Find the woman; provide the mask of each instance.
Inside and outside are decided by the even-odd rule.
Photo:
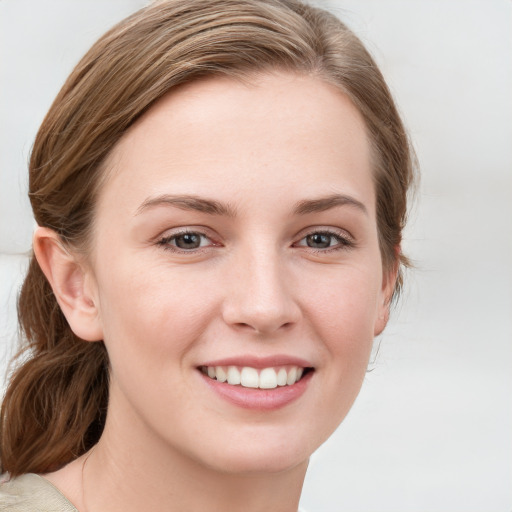
[[[390,304],[401,285],[400,266],[407,263],[399,248],[406,215],[406,194],[412,179],[411,153],[404,129],[383,78],[359,40],[332,15],[293,0],[168,0],[155,3],[126,19],[100,39],[77,66],[54,102],[36,138],[30,162],[30,197],[38,227],[34,236],[34,256],[20,296],[19,313],[27,344],[7,390],[2,409],[0,510],[59,510],[87,512],[124,510],[255,510],[296,511],[310,454],[336,429],[350,409],[362,382],[374,337],[386,326]]]

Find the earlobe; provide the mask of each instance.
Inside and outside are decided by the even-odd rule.
[[[398,257],[395,263],[388,271],[384,270],[381,294],[380,299],[381,299],[381,303],[377,305],[377,317],[374,329],[374,336],[377,336],[381,334],[386,326],[389,320],[391,303],[395,289],[395,286],[397,282],[399,270],[399,261]],[[397,251],[399,255],[400,248],[398,247]]]
[[[388,322],[389,318],[389,304],[383,304],[380,308],[380,312],[376,320],[374,330],[374,336],[378,336],[382,333]]]
[[[74,333],[79,337],[87,341],[98,341],[103,339],[103,335],[98,307],[93,292],[90,272],[85,271],[77,257],[65,246],[57,233],[49,228],[38,227],[34,234],[33,243],[34,253],[39,265],[49,282],[60,307]]]

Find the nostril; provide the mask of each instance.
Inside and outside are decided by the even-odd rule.
[[[254,330],[254,329],[250,324],[241,322],[240,322],[233,324],[235,328],[236,327],[242,329],[247,329]]]
[[[292,328],[294,324],[293,322],[286,322],[281,325],[275,324],[265,324],[262,322],[254,322],[254,326],[248,323],[240,322],[231,325],[240,330],[253,332],[259,335],[263,335],[275,332],[279,330],[288,330]]]

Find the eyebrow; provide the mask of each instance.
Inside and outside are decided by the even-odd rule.
[[[137,210],[136,215],[138,215],[149,209],[160,206],[172,206],[184,210],[198,211],[212,215],[220,215],[234,217],[236,214],[235,208],[229,205],[221,203],[215,200],[200,197],[192,195],[181,195],[177,196],[169,195],[162,195],[155,197],[151,197],[144,200]]]
[[[149,209],[160,206],[170,206],[185,210],[197,211],[213,215],[225,216],[232,217],[236,217],[236,210],[233,206],[214,200],[191,195],[181,195],[177,196],[164,194],[159,196],[146,198],[137,210],[136,215],[138,215]],[[350,206],[359,210],[368,215],[368,212],[364,204],[353,197],[341,194],[333,194],[325,197],[300,201],[295,205],[294,214],[299,215],[304,215],[312,213],[326,211],[332,208],[343,206]]]
[[[367,209],[363,203],[353,197],[341,194],[334,194],[316,199],[305,200],[299,201],[296,205],[294,210],[295,214],[303,215],[312,213],[325,211],[340,206],[348,206],[353,207],[361,211],[365,214],[368,215]]]

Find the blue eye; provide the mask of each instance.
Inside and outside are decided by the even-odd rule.
[[[194,233],[184,233],[186,234],[179,235],[174,237],[174,242],[177,247],[181,249],[195,249],[201,247],[201,235]]]
[[[213,244],[206,235],[196,232],[185,232],[163,237],[157,244],[164,246],[164,249],[186,251],[193,251]]]
[[[339,242],[332,235],[323,233],[314,233],[306,237],[306,242],[307,246],[313,248],[322,249],[327,248],[333,246],[333,240],[335,244]]]
[[[326,231],[319,231],[308,234],[295,245],[301,247],[306,247],[317,250],[333,250],[349,248],[354,246],[354,242],[350,239],[337,233]]]

